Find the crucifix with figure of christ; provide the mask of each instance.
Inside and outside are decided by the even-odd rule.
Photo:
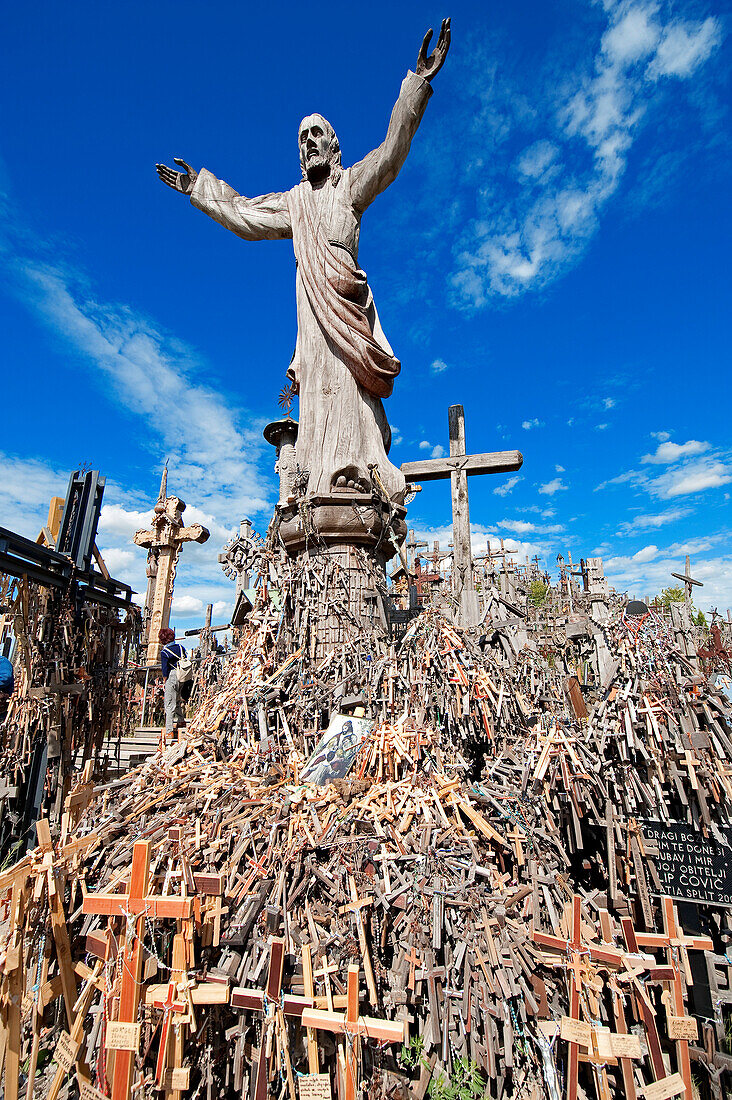
[[[685,594],[685,602],[689,607],[691,604],[693,586],[703,587],[703,582],[693,579],[690,572],[690,556],[686,554],[685,565],[685,573],[683,574],[672,572],[671,576],[684,582]]]
[[[523,463],[523,455],[517,450],[494,452],[470,455],[466,453],[464,410],[462,405],[451,405],[448,411],[450,453],[448,457],[403,463],[401,469],[408,483],[447,479],[451,480],[453,530],[453,590],[458,602],[460,623],[468,627],[478,622],[478,604],[473,579],[467,478],[472,475],[518,471]]]

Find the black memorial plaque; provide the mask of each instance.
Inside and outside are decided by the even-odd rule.
[[[668,823],[643,820],[641,825],[644,838],[658,848],[658,855],[652,856],[661,884],[660,890],[651,888],[651,893],[670,896],[675,899],[732,908],[732,847],[725,847],[711,838],[704,837],[701,832],[683,823],[675,822]],[[732,843],[732,829],[720,828],[721,834]]]

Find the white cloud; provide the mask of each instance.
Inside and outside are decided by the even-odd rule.
[[[139,563],[139,555],[132,550],[113,547],[111,548],[105,548],[101,551],[103,559],[111,575],[116,578],[121,576],[123,573],[127,576],[132,568]]]
[[[430,442],[426,440],[419,441],[419,450],[427,450],[431,448]]]
[[[605,409],[609,410],[615,407],[616,403],[616,399],[609,397],[603,398],[603,405]]]
[[[431,365],[431,369],[434,374],[439,374],[443,372],[448,369],[448,364],[442,359],[438,358],[433,361]]]
[[[690,440],[682,444],[677,444],[666,440],[662,440],[654,453],[644,455],[640,461],[645,464],[669,464],[674,463],[685,457],[691,456],[703,453],[709,449],[710,443],[694,440]]]
[[[543,527],[527,521],[502,519],[497,524],[498,528],[510,531],[515,534],[522,535],[533,533],[552,534],[561,533],[565,528],[561,525],[552,525]]]
[[[510,477],[503,483],[496,486],[493,490],[493,494],[503,497],[511,493],[513,489],[522,479],[519,475],[515,475]]]
[[[556,464],[555,467],[555,472],[559,474],[564,473],[565,469],[562,465]]]
[[[609,425],[607,424],[609,423],[600,423],[595,426],[595,429],[599,431],[603,431],[607,429]]]
[[[561,478],[558,477],[538,487],[538,493],[552,496],[553,495],[558,492],[567,490],[569,488],[562,482]]]
[[[118,504],[109,504],[105,503],[102,507],[98,529],[100,533],[122,537],[126,540],[131,540],[134,533],[138,530],[148,528],[151,520],[151,510],[139,511],[127,509]]]
[[[394,425],[390,425],[392,436],[392,445],[397,446],[402,443],[403,438],[401,433],[399,429]]]
[[[433,447],[431,453],[431,458],[436,459],[443,457],[445,453],[443,446],[438,444]]]
[[[505,187],[484,185],[478,196],[479,214],[466,233],[451,282],[460,304],[480,308],[493,296],[513,297],[548,284],[577,261],[598,229],[606,207],[619,188],[632,147],[662,78],[689,79],[709,57],[721,40],[721,21],[712,17],[700,22],[676,16],[653,0],[605,0],[607,26],[597,46],[591,72],[581,69],[553,81],[555,99],[519,117],[514,109],[509,119],[531,133],[531,140],[516,160],[504,166],[492,164],[492,178],[505,173]],[[555,127],[551,136],[536,134],[537,120]],[[495,82],[495,70],[483,65],[488,80]],[[495,143],[495,133],[487,127],[486,139]]]
[[[204,610],[204,604],[202,600],[198,598],[183,594],[175,594],[172,602],[172,606],[175,613],[182,616],[186,616],[197,613],[202,614]]]
[[[541,421],[537,418],[531,418],[533,419],[524,420],[521,425],[524,430],[531,430],[543,426]]]
[[[720,25],[717,19],[709,17],[702,23],[683,23],[679,19],[665,29],[660,43],[648,70],[650,80],[665,76],[689,77],[700,64],[706,60],[721,41]]]
[[[656,432],[650,432],[651,437],[655,438],[658,442],[663,443],[670,439],[670,433],[666,431],[660,431]]]
[[[675,508],[662,513],[652,514],[641,514],[636,516],[631,520],[621,525],[620,534],[625,535],[633,534],[637,529],[656,529],[679,520],[689,514],[690,510],[682,508]]]
[[[649,481],[648,488],[652,495],[666,499],[697,493],[712,488],[716,488],[732,482],[732,465],[707,460],[689,464]]]
[[[54,496],[65,497],[70,471],[57,469],[38,458],[24,458],[0,452],[0,467],[2,474],[0,481],[0,525],[34,540],[47,520],[50,500]]]
[[[556,163],[559,151],[558,147],[548,140],[540,140],[525,149],[519,157],[516,165],[519,175],[528,177],[534,180],[546,175],[548,170],[554,172],[558,167]]]

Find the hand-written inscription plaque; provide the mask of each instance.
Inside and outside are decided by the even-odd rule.
[[[76,1060],[80,1046],[80,1044],[71,1039],[71,1037],[67,1031],[62,1031],[60,1036],[53,1056],[55,1061],[68,1073],[72,1068]]]
[[[310,1074],[299,1077],[299,1092],[300,1100],[331,1100],[331,1093],[330,1076],[327,1074]]]
[[[107,1100],[104,1093],[92,1086],[90,1082],[82,1079],[80,1083],[80,1100]]]
[[[590,1024],[570,1017],[562,1017],[560,1033],[562,1039],[567,1041],[574,1042],[589,1048],[592,1040],[592,1030]]]
[[[651,1083],[641,1090],[646,1100],[669,1100],[673,1097],[684,1093],[686,1090],[682,1076],[677,1072],[672,1075]]]
[[[698,1039],[698,1022],[694,1017],[678,1016],[669,1016],[667,1019],[667,1025],[669,1038],[676,1040],[681,1040],[694,1041]]]
[[[137,1023],[130,1023],[117,1021],[108,1023],[106,1042],[107,1049],[120,1050],[127,1050],[135,1052],[139,1051],[141,1025]]]
[[[663,823],[644,820],[641,824],[644,839],[658,848],[658,855],[648,855],[653,859],[660,881],[660,889],[651,892],[682,900],[728,907],[732,907],[732,847],[727,848],[688,825],[679,822]],[[721,833],[732,842],[732,830],[720,829]]]

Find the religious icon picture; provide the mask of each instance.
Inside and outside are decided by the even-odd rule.
[[[336,779],[344,778],[351,768],[358,754],[361,745],[373,726],[373,720],[340,715],[334,715],[331,720],[329,726],[300,775],[302,781],[322,786]]]

